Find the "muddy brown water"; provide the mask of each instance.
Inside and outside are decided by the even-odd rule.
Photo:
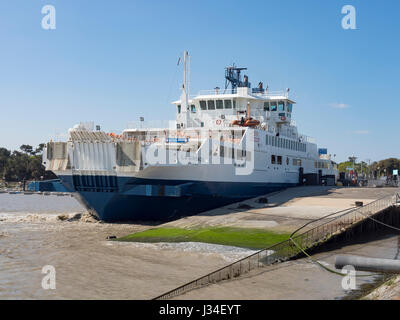
[[[85,211],[75,199],[68,197],[33,195],[18,195],[0,194],[0,299],[149,299],[213,270],[250,254],[250,250],[230,247],[191,243],[177,244],[145,244],[112,242],[105,240],[108,235],[121,236],[152,227],[144,224],[116,224],[84,222],[84,219],[68,221],[60,221],[57,217],[61,214],[71,218],[82,212],[85,217]],[[47,265],[53,265],[56,271],[56,290],[44,290],[41,285],[43,277],[42,268]]]

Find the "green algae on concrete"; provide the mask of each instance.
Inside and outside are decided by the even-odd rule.
[[[286,240],[289,238],[289,234],[283,233],[278,233],[260,229],[255,229],[227,227],[214,227],[190,229],[164,227],[166,228],[156,228],[136,233],[117,239],[117,241],[146,242],[144,243],[171,242],[200,242],[240,247],[254,249],[262,249]]]

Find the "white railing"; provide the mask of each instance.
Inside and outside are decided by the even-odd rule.
[[[131,121],[127,123],[126,130],[130,130],[135,129],[139,130],[154,129],[163,129],[161,130],[168,129],[176,129],[176,120],[150,120],[148,121]]]
[[[301,139],[301,142],[316,143],[316,139],[312,137],[304,135],[299,135],[299,139]]]
[[[221,89],[205,90],[200,90],[197,95],[198,96],[213,95],[236,94],[237,92],[237,90],[235,89],[233,90],[229,88],[225,89],[223,89],[219,88]]]
[[[233,89],[227,88],[228,89],[218,88],[220,89],[204,90],[200,90],[197,95],[192,96],[189,98],[193,98],[197,96],[218,95],[222,95],[235,94],[237,93],[237,89],[231,90]],[[265,91],[262,93],[252,93],[252,89],[250,89],[250,94],[255,94],[259,96],[267,98],[272,97],[287,97],[287,94],[283,91]]]
[[[283,91],[267,91],[263,94],[260,95],[263,97],[267,97],[265,98],[272,97],[287,97],[287,94]]]

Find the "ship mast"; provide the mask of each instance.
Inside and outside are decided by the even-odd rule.
[[[190,120],[189,99],[189,86],[190,80],[189,82],[190,76],[190,58],[187,50],[184,53],[184,76],[182,88],[182,92],[180,100],[181,104],[181,111],[184,117],[183,117],[181,125],[187,128],[190,124]]]
[[[182,98],[184,98],[185,99],[181,101],[182,103],[182,108],[183,112],[188,110],[189,90],[190,69],[190,58],[187,50],[184,53],[184,82],[182,88]]]

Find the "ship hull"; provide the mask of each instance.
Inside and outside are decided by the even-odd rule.
[[[112,185],[100,186],[89,183],[83,186],[75,181],[71,175],[60,176],[63,185],[71,192],[75,192],[81,203],[101,220],[110,222],[123,221],[169,221],[184,216],[193,215],[232,203],[255,197],[297,185],[292,183],[208,182],[202,181],[162,180],[127,177],[115,177]],[[79,181],[101,181],[99,177],[88,176],[84,177],[80,176]]]

